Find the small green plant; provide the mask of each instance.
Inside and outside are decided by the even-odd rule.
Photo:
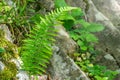
[[[87,69],[89,73],[90,76],[92,77],[92,76],[97,80],[113,80],[114,77],[116,77],[114,76],[118,74],[118,72],[109,70],[107,70],[105,66],[95,65],[92,67],[87,67]]]
[[[89,23],[83,20],[80,20],[79,23],[81,26],[80,28],[70,31],[70,35],[77,43],[80,47],[80,52],[87,52],[87,51],[91,53],[94,52],[94,43],[98,42],[98,38],[92,33],[95,32],[102,31],[104,28],[102,25],[93,23]]]
[[[0,48],[0,53],[6,52],[5,51],[5,49],[1,47]]]
[[[114,71],[106,69],[106,68],[107,67],[98,65],[94,65],[90,62],[91,61],[87,59],[85,60],[77,61],[76,59],[76,64],[81,67],[81,69],[87,73],[88,73],[88,76],[93,80],[113,80],[113,78],[119,73],[116,71]]]
[[[63,22],[63,26],[69,31],[71,37],[76,41],[80,48],[80,52],[81,52],[83,53],[89,51],[87,52],[94,53],[94,43],[98,42],[98,38],[92,33],[101,31],[105,28],[100,24],[86,22],[83,18],[83,16],[84,16],[82,11],[79,7],[78,9],[72,10],[71,12],[67,12],[63,14],[58,18]],[[55,3],[56,7],[65,6],[67,6],[67,3],[66,5],[64,0],[62,0],[62,2],[59,1],[61,0],[55,0]],[[72,26],[74,26],[79,26],[76,28]],[[63,5],[60,5],[61,4]]]

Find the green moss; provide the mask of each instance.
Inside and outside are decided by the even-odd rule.
[[[2,71],[0,71],[0,80],[17,80],[15,78],[17,71],[16,65],[12,62],[6,62],[5,65],[7,65],[6,68]]]
[[[16,58],[17,53],[16,52],[17,47],[12,43],[4,38],[5,34],[3,30],[0,30],[0,48],[4,49],[5,51],[0,53],[0,56],[1,60],[5,65],[5,69],[2,71],[0,71],[0,80],[16,80],[15,77],[17,72],[17,68],[15,64],[12,62],[9,61],[13,58]]]
[[[1,29],[0,32],[0,47],[5,49],[5,52],[1,54],[0,55],[1,56],[3,60],[9,60],[12,58],[17,58],[18,54],[17,53],[17,49],[16,45],[15,45],[9,41],[4,38],[5,35],[3,31]],[[6,59],[4,59],[4,58],[5,58]]]

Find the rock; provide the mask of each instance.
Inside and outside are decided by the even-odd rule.
[[[117,64],[115,65],[118,66],[119,66],[119,67],[111,67],[115,69],[115,68],[119,68],[120,67],[120,57],[120,53],[119,55],[120,51],[119,53],[120,45],[119,47],[120,41],[120,33],[119,29],[116,28],[113,24],[109,18],[108,18],[103,14],[99,11],[97,9],[91,0],[89,0],[89,5],[90,5],[87,15],[89,21],[91,22],[95,22],[103,24],[105,26],[105,30],[96,34],[98,37],[100,42],[98,42],[100,43],[96,45],[97,49],[98,49],[102,52],[104,53],[102,54],[106,54],[106,52],[112,54],[115,59]],[[108,67],[111,66],[112,62],[111,64],[107,65]],[[100,54],[99,57],[102,56],[104,56]],[[104,60],[105,64],[106,64],[106,63]],[[102,59],[104,59],[103,57]]]
[[[29,80],[29,75],[24,71],[19,71],[17,75],[15,76],[19,79],[17,80]]]
[[[11,59],[11,62],[14,62],[16,65],[17,69],[21,69],[21,65],[22,61],[19,59]]]
[[[49,80],[48,76],[46,75],[39,76],[33,76],[33,75],[29,78],[32,80],[36,80],[36,77],[39,79],[37,80]]]
[[[86,75],[75,63],[70,57],[66,55],[67,54],[63,52],[58,49],[59,50],[53,50],[58,52],[54,52],[53,56],[51,60],[51,62],[49,66],[48,71],[52,79],[53,80],[90,80]]]
[[[98,62],[103,65],[105,65],[111,69],[112,68],[112,70],[119,69],[120,67],[120,24],[119,26],[120,22],[120,1],[118,0],[76,0],[78,1],[70,0],[66,0],[67,3],[72,6],[81,7],[86,13],[85,17],[86,16],[87,18],[85,19],[89,22],[94,22],[102,24],[105,26],[105,30],[95,34],[97,37],[98,35],[99,40],[99,44],[96,44],[96,50],[97,48],[100,52],[101,50],[101,54],[98,55],[96,59],[96,63],[98,63]],[[104,55],[109,54],[113,56],[115,60],[116,61],[110,61],[112,60],[105,59]],[[111,64],[108,64],[109,63]],[[110,67],[111,65],[111,68]]]
[[[76,45],[75,41],[72,40],[67,32],[63,26],[59,25],[60,26],[55,26],[55,27],[58,32],[57,33],[58,35],[56,37],[56,45],[59,46],[59,50],[60,49],[65,53],[71,55],[75,52],[76,52],[77,47],[77,43]]]
[[[83,1],[85,0],[75,0],[77,1],[71,0],[65,0],[68,5],[75,7],[79,7],[83,9],[85,12],[86,6],[87,4]]]
[[[115,61],[114,57],[110,54],[107,54],[103,57],[106,59],[113,61]]]
[[[86,75],[75,63],[68,55],[71,55],[76,51],[77,47],[76,43],[71,39],[69,35],[66,31],[64,27],[60,25],[54,27],[56,28],[58,32],[57,31],[58,36],[56,36],[56,43],[54,47],[53,45],[53,49],[54,53],[50,61],[50,64],[48,68],[48,72],[50,75],[52,79],[53,80],[90,80]]]
[[[13,42],[12,37],[11,39],[12,36],[10,30],[9,32],[8,26],[4,24],[0,24],[0,29],[2,29],[5,33],[5,37],[8,41]]]
[[[4,70],[5,66],[0,60],[0,71]]]
[[[103,0],[95,1],[97,0],[92,0],[97,9],[104,15],[108,18],[109,18],[109,19],[113,24],[115,27],[120,27],[120,3],[119,5],[120,1],[116,0],[118,1],[114,0]]]

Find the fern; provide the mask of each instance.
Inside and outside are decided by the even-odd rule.
[[[57,35],[55,35],[56,30],[51,26],[53,26],[57,23],[55,22],[58,21],[58,17],[63,13],[67,11],[69,11],[73,9],[78,9],[75,7],[63,7],[61,8],[60,8],[54,11],[52,11],[47,15],[45,15],[44,19],[43,17],[39,17],[41,21],[35,21],[36,26],[31,31],[29,35],[28,33],[28,38],[24,40],[24,43],[22,53],[23,69],[27,71],[32,75],[36,75],[37,74],[41,75],[46,72],[45,70],[47,67],[48,62],[49,64],[49,59],[50,59],[52,54],[52,50],[51,45],[53,45],[54,40],[55,41],[53,37]]]

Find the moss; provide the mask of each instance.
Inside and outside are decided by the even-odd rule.
[[[0,30],[0,47],[1,47],[5,49],[5,52],[1,54],[0,55],[2,57],[3,60],[10,60],[11,58],[17,58],[18,55],[18,53],[17,53],[17,47],[16,47],[17,46],[10,42],[10,41],[7,40],[4,37],[6,35],[4,33],[2,30]],[[4,59],[5,58],[5,59]],[[7,58],[7,59],[6,58]]]
[[[5,64],[7,65],[5,69],[2,71],[0,71],[0,80],[17,80],[15,78],[17,71],[16,65],[12,62],[6,62]]]
[[[17,73],[17,69],[16,65],[12,62],[9,61],[13,58],[18,58],[16,57],[17,53],[17,50],[16,52],[17,48],[13,43],[12,43],[4,38],[5,34],[3,30],[0,30],[0,48],[2,48],[6,51],[0,53],[0,57],[1,61],[5,64],[5,69],[2,71],[0,71],[0,80],[16,80],[15,77]]]

